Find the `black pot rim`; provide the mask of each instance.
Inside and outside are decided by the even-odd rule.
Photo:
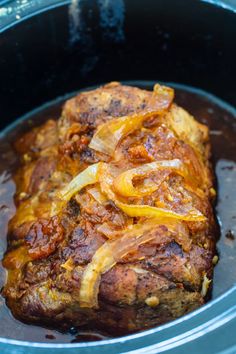
[[[132,342],[132,347],[142,348],[134,352],[139,354],[146,353],[154,353],[175,348],[184,343],[184,344],[196,340],[202,336],[215,330],[220,327],[224,326],[232,320],[236,318],[236,304],[235,300],[236,294],[236,285],[225,293],[196,310],[178,319],[152,329],[126,336],[105,340],[90,342],[75,343],[71,344],[63,343],[54,343],[56,344],[47,343],[33,342],[17,340],[12,339],[0,338],[0,343],[17,346],[28,347],[35,347],[43,349],[50,349],[89,348],[94,348],[94,347],[102,349],[104,346],[109,347],[108,352],[113,345],[122,344],[127,346],[128,343]],[[141,343],[144,338],[148,339],[152,344],[143,348]],[[158,341],[156,335],[161,334],[162,340]],[[133,350],[122,353],[134,353]],[[205,321],[206,317],[209,320]]]
[[[46,6],[44,0],[37,0],[20,4],[14,0],[6,1],[2,3],[7,6],[0,7],[0,17],[1,21],[0,26],[0,33],[5,31],[21,22],[41,13],[52,9],[58,7],[65,5],[71,4],[72,0],[60,0],[62,1],[54,0],[47,0]],[[213,6],[216,6],[222,9],[230,11],[236,13],[236,6],[230,5],[224,2],[224,0],[198,0],[198,1],[209,4]]]

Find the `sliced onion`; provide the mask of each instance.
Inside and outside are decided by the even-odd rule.
[[[170,106],[174,99],[174,90],[171,88],[163,85],[157,84],[155,84],[153,90],[153,94],[150,99],[148,105],[149,106],[153,109],[157,110],[161,113],[170,107]]]
[[[122,173],[117,177],[115,178],[113,186],[116,192],[123,196],[130,197],[138,197],[150,194],[159,188],[160,183],[155,183],[151,182],[147,185],[136,187],[133,186],[133,177],[144,177],[153,172],[156,172],[162,169],[167,169],[176,170],[174,171],[182,176],[188,177],[187,171],[184,167],[183,163],[178,159],[174,159],[172,160],[165,160],[148,163],[133,169],[131,169]]]
[[[168,210],[163,208],[159,208],[147,205],[130,205],[114,201],[120,209],[128,215],[132,217],[139,217],[160,218],[166,217],[187,221],[202,221],[206,220],[205,216],[200,212],[194,208],[187,213],[185,214],[178,213],[171,210]]]
[[[108,223],[104,223],[102,224],[97,227],[97,231],[100,233],[101,233],[107,237],[108,238],[113,238],[119,234],[119,231],[115,230],[110,226],[109,227]]]
[[[207,274],[204,274],[203,279],[201,293],[201,294],[204,298],[207,294],[209,288],[212,281],[213,280],[207,279],[209,278],[205,275]]]
[[[148,242],[155,237],[154,233],[150,234],[146,232],[153,228],[153,224],[147,225],[133,225],[130,230],[126,230],[122,232],[118,238],[105,242],[95,253],[91,262],[87,266],[83,274],[81,282],[80,293],[80,307],[93,308],[98,308],[98,295],[101,276],[103,274],[109,270],[118,262],[131,251],[137,250],[140,245]]]
[[[113,201],[117,207],[118,207],[125,213],[129,216],[134,217],[162,218],[165,217],[182,220],[189,221],[205,221],[206,217],[199,211],[197,209],[193,208],[186,213],[178,213],[171,210],[145,205],[127,204],[122,202],[118,200],[115,194],[112,189],[113,183],[113,177],[110,170],[108,165],[102,164],[100,172],[100,179],[101,189],[103,193],[107,195],[107,197]]]
[[[77,193],[83,188],[88,185],[98,182],[98,173],[101,163],[98,163],[91,165],[84,170],[71,180],[72,181],[59,192],[58,193],[58,197],[64,200],[64,201],[68,201]]]
[[[202,158],[203,152],[203,143],[207,141],[209,133],[206,125],[201,124],[191,115],[181,107],[177,106],[178,105],[173,104],[170,111],[165,118],[165,122],[176,135],[182,140],[186,142],[196,150],[198,151],[200,157]]]
[[[111,174],[111,171],[109,165],[101,162],[90,166],[78,175],[63,189],[57,193],[60,199],[52,209],[51,215],[58,214],[67,201],[76,193],[86,186],[95,183],[100,182],[101,190],[108,198],[114,202],[116,206],[120,208],[123,212],[132,217],[139,217],[158,218],[165,217],[183,220],[188,221],[203,221],[206,219],[204,215],[194,208],[186,213],[178,213],[174,211],[147,205],[126,204],[118,200],[115,194],[112,189],[114,180],[114,178]]]
[[[145,109],[138,113],[133,115],[125,116],[119,118],[113,119],[99,126],[90,143],[89,147],[95,150],[112,156],[120,140],[132,132],[140,128],[144,120],[154,115],[158,115],[162,113],[167,110],[172,102],[174,97],[174,93],[173,89],[163,86],[156,84],[154,87],[154,91]]]
[[[70,199],[83,188],[87,186],[88,185],[93,184],[98,182],[98,172],[100,167],[102,163],[98,163],[91,165],[84,170],[72,179],[69,184],[59,191],[57,193],[52,204],[51,209],[51,217],[52,217],[60,213],[63,208]]]
[[[195,186],[195,188],[186,183],[185,184],[185,189],[194,194],[198,196],[199,198],[203,199],[205,196],[205,194],[203,190],[199,188],[196,188]]]
[[[144,115],[138,115],[126,116],[111,120],[103,124],[99,127],[97,131],[94,135],[89,145],[89,147],[95,150],[109,155],[113,155],[117,145],[121,139],[135,130],[140,128],[144,119],[152,115],[151,113],[147,113]]]
[[[95,187],[89,189],[88,192],[99,204],[103,204],[107,202],[107,199],[105,195],[101,192],[100,188],[95,186]]]
[[[188,236],[187,228],[180,222],[165,218],[160,220],[154,219],[146,220],[141,224],[130,225],[125,229],[121,231],[112,231],[108,225],[101,225],[100,230],[101,232],[105,231],[106,234],[108,231],[111,238],[100,247],[95,253],[90,264],[88,264],[82,276],[79,299],[80,297],[80,306],[88,308],[98,308],[98,299],[99,287],[101,279],[101,275],[108,271],[117,263],[128,254],[131,252],[137,251],[140,245],[149,242],[156,238],[155,228],[161,225],[165,225],[171,233],[174,233],[173,237],[183,248],[184,251],[189,251],[191,246],[191,241]],[[102,231],[102,226],[106,229]]]
[[[73,259],[72,258],[68,258],[66,262],[62,264],[61,263],[61,267],[70,272],[75,268]]]
[[[178,244],[180,244],[185,252],[189,252],[191,248],[192,242],[192,241],[190,237],[188,228],[185,223],[184,223],[179,220],[170,219],[166,218],[167,219],[161,219],[160,221],[160,225],[165,225],[171,233],[172,233],[175,240]]]
[[[184,223],[179,220],[175,220],[170,218],[162,218],[158,219],[155,218],[143,220],[141,226],[144,227],[144,225],[152,225],[152,229],[158,226],[165,226],[172,235],[176,242],[181,245],[184,251],[189,252],[191,247],[192,242],[189,236],[189,232],[187,227]],[[97,227],[97,231],[103,234],[109,239],[114,239],[120,237],[121,233],[125,229],[118,230],[113,228],[107,223],[103,223]],[[126,228],[126,232],[132,228],[132,225],[130,225]]]

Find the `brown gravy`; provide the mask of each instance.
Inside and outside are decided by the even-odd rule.
[[[212,146],[212,158],[217,178],[217,186],[218,198],[216,208],[216,212],[220,227],[221,236],[217,244],[220,260],[215,269],[214,282],[212,297],[213,299],[228,290],[236,282],[236,274],[234,270],[236,265],[236,190],[235,186],[236,178],[236,111],[225,103],[202,91],[187,87],[173,84],[176,91],[175,101],[185,108],[199,120],[209,126]],[[17,121],[0,134],[0,227],[1,231],[0,238],[0,260],[2,258],[7,246],[6,238],[8,221],[14,214],[15,209],[13,198],[15,190],[15,186],[11,176],[18,164],[18,160],[12,145],[13,141],[24,132],[40,124],[50,118],[58,118],[64,101],[73,95],[69,95],[63,99],[57,100],[34,111]],[[76,328],[71,328],[70,333],[62,333],[40,327],[27,325],[13,318],[3,299],[0,294],[0,337],[41,342],[75,342],[101,340],[107,338],[106,334],[86,330],[78,332]],[[144,82],[136,81],[129,84],[149,89],[153,87],[154,82]],[[0,261],[0,289],[3,285],[6,275]]]

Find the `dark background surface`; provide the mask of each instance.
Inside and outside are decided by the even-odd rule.
[[[199,0],[105,0],[95,0],[65,1],[47,0],[23,1],[0,1],[0,31],[7,25],[8,29],[0,34],[0,127],[3,127],[22,115],[50,100],[81,88],[112,80],[135,80],[172,81],[197,87],[210,92],[236,106],[236,64],[236,16],[234,12]],[[207,307],[164,328],[113,343],[99,344],[92,349],[87,345],[82,349],[78,349],[74,346],[69,349],[69,353],[90,353],[91,351],[99,353],[117,353],[135,350],[135,353],[156,353],[162,351],[169,353],[216,354],[228,348],[234,353],[236,322],[236,292],[233,287],[231,292],[226,294],[225,298],[208,304]],[[50,350],[31,346],[27,347],[5,343],[0,338],[0,353],[45,353]],[[65,347],[56,348],[54,344],[49,353],[66,353]],[[40,13],[45,5],[53,7],[47,12]],[[39,11],[38,15],[30,18],[31,11]],[[236,7],[235,1],[230,1]],[[55,7],[59,3],[63,6]]]
[[[26,21],[20,22],[27,12],[17,12],[16,25],[0,36],[0,89],[1,127],[11,120],[56,97],[81,88],[112,80],[156,80],[178,82],[205,89],[232,104],[236,105],[236,87],[235,83],[236,71],[236,49],[235,40],[236,36],[235,15],[230,11],[196,0],[144,0],[109,1],[91,0],[79,0],[68,7],[65,5],[51,10]],[[49,3],[51,1],[35,1],[35,3]]]

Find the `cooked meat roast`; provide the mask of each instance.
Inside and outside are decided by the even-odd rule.
[[[8,246],[3,263],[8,272],[8,278],[3,293],[14,316],[26,322],[43,325],[66,331],[71,327],[105,330],[113,335],[125,334],[152,327],[179,317],[195,309],[204,303],[210,288],[215,257],[215,222],[212,207],[215,193],[212,182],[208,128],[198,122],[182,108],[173,103],[174,91],[167,87],[156,84],[152,92],[113,82],[97,89],[81,93],[66,102],[59,120],[50,120],[21,137],[16,143],[16,149],[21,158],[21,165],[15,174],[16,190],[16,214],[9,223]]]

